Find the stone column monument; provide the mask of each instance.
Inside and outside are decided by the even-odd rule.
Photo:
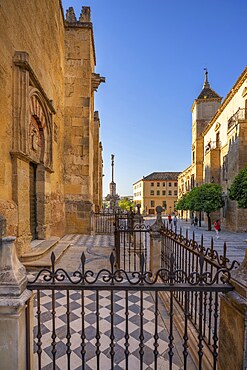
[[[118,204],[119,196],[116,191],[116,184],[114,181],[114,156],[112,153],[111,157],[112,175],[112,180],[109,186],[110,190],[109,194],[106,196],[106,200],[109,201],[110,207],[110,209],[113,209],[118,208]]]

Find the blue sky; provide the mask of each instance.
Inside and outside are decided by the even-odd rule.
[[[120,195],[131,195],[134,182],[154,171],[183,171],[191,162],[191,107],[194,99],[199,95],[204,79],[203,68],[208,67],[210,86],[224,98],[247,64],[246,27],[247,0],[209,0],[205,1],[183,0],[62,0],[64,11],[72,5],[78,18],[82,5],[91,7],[97,57],[96,72],[106,77],[106,84],[101,85],[95,97],[96,104],[95,109],[99,111],[101,122],[101,139],[103,144],[104,172],[104,196],[109,192],[109,184],[111,176],[110,155],[115,153],[115,180],[117,184],[117,190]]]

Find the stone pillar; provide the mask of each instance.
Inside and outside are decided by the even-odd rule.
[[[220,310],[219,346],[219,361],[218,370],[230,370],[234,369],[239,370],[243,370],[247,369],[247,249],[245,258],[238,270],[232,273],[232,277],[231,282],[235,289],[236,290],[221,295]]]
[[[159,268],[160,270],[161,266],[161,252],[162,240],[161,236],[160,231],[163,226],[162,217],[162,207],[157,205],[156,210],[157,214],[156,221],[151,225],[150,232],[150,270],[152,273],[156,273]]]
[[[137,224],[142,224],[143,222],[143,217],[140,212],[141,206],[142,205],[138,204],[136,205],[137,209],[137,212],[134,217],[134,225]]]
[[[17,257],[15,245],[15,237],[8,236],[10,237],[5,237],[0,240],[0,334],[0,366],[1,370],[27,370],[27,357],[29,358],[30,368],[33,368],[31,354],[33,350],[32,335],[30,338],[29,347],[27,343],[26,330],[26,317],[32,318],[33,311],[32,309],[32,305],[28,305],[30,311],[30,315],[26,315],[26,305],[30,300],[32,293],[26,289],[26,271],[24,267],[20,262]],[[33,324],[29,326],[33,329]]]

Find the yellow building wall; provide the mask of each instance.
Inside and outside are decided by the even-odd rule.
[[[178,186],[175,186],[175,182],[177,185],[177,181],[171,180],[158,181],[156,180],[142,180],[134,185],[134,200],[135,204],[141,204],[141,212],[145,214],[155,214],[156,212],[155,210],[157,206],[163,206],[163,202],[166,202],[166,210],[163,212],[167,214],[175,211],[174,203],[177,201],[178,197],[177,195],[174,195],[174,191],[178,193]],[[151,191],[153,191],[155,195],[151,195]],[[159,191],[161,195],[157,195],[157,191]],[[173,195],[169,195],[169,191],[171,191]],[[162,191],[165,191],[165,195],[163,195]],[[151,202],[155,202],[152,207]],[[168,184],[171,183],[171,186]],[[153,182],[153,186],[151,185]],[[159,186],[157,185],[159,182]],[[165,184],[165,186],[162,185]]]

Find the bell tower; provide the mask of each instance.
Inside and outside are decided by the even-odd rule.
[[[207,68],[204,68],[204,82],[202,90],[198,96],[194,101],[192,107],[192,174],[194,175],[195,183],[201,186],[203,179],[203,151],[204,149],[202,133],[211,119],[214,115],[219,107],[221,103],[222,98],[212,89],[209,83],[208,76],[208,72]]]

